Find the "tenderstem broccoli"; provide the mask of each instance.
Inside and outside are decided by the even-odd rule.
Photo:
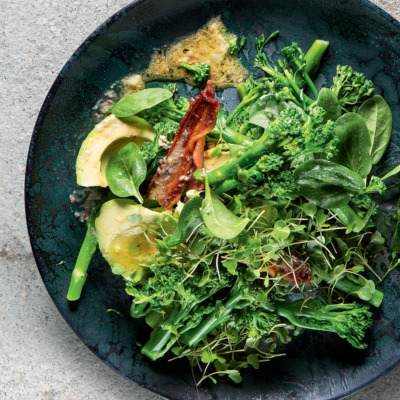
[[[74,269],[72,273],[69,287],[67,295],[67,299],[70,301],[74,301],[79,300],[87,277],[87,271],[92,257],[97,248],[97,238],[95,226],[95,220],[99,213],[102,203],[93,210],[88,219],[87,224],[87,231],[85,237],[78,255]]]
[[[210,67],[209,65],[205,63],[201,63],[197,65],[189,64],[191,63],[187,63],[183,62],[185,63],[181,63],[181,66],[190,72],[194,74],[193,79],[195,83],[200,85],[204,83],[207,78],[209,77]]]
[[[367,329],[372,325],[372,315],[367,305],[362,305],[357,303],[325,304],[317,300],[299,300],[292,302],[277,302],[271,307],[279,315],[285,318],[292,324],[300,328],[333,332],[345,339],[356,348],[365,348],[366,344],[362,342]]]
[[[167,317],[160,327],[153,330],[149,339],[142,349],[142,353],[153,360],[157,359],[163,356],[175,342],[180,334],[194,325],[198,324],[206,312],[211,312],[209,308],[203,306],[208,299],[220,290],[230,285],[230,278],[224,274],[220,280],[215,270],[210,272],[207,282],[200,284],[201,275],[194,275],[184,281],[185,275],[180,266],[173,265],[166,272],[164,267],[160,266],[160,270],[141,287],[136,288],[131,285],[126,291],[134,297],[131,315],[137,318],[146,315],[153,311],[166,313]],[[141,303],[148,303],[147,309],[138,308]],[[165,300],[160,308],[160,298]]]
[[[253,305],[255,309],[259,301],[257,296],[261,293],[258,287],[253,287],[239,277],[236,282],[231,291],[229,299],[225,301],[219,300],[216,304],[213,312],[204,319],[200,324],[182,335],[179,340],[184,344],[190,347],[194,346],[207,336],[208,333],[231,318],[231,314],[236,310],[240,310]]]
[[[247,285],[243,285],[239,282],[233,288],[229,299],[216,305],[214,312],[207,316],[199,325],[183,334],[179,340],[184,344],[190,347],[194,346],[207,337],[210,332],[218,326],[228,321],[236,310],[246,309],[246,313],[252,310],[261,310],[271,314],[271,320],[277,321],[273,313],[288,320],[292,325],[306,329],[334,332],[357,348],[366,348],[362,340],[368,327],[372,324],[372,315],[368,306],[355,303],[325,304],[318,300],[299,300],[291,302],[286,301],[270,303],[267,301],[262,303],[263,298],[257,290],[253,293]]]
[[[229,46],[230,50],[230,54],[233,55],[239,52],[244,46],[246,42],[246,38],[244,37],[239,38],[236,36],[226,36],[225,39]]]
[[[337,65],[337,73],[333,80],[333,85],[331,88],[336,95],[343,110],[348,111],[353,111],[354,108],[373,95],[374,91],[374,86],[372,81],[366,79],[366,77],[361,73],[354,71],[351,66],[343,66]]]

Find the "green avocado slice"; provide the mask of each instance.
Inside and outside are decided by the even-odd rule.
[[[96,232],[99,248],[103,256],[110,265],[113,273],[118,275],[122,275],[125,279],[135,282],[142,280],[146,275],[147,265],[152,255],[157,253],[155,237],[159,226],[156,222],[163,213],[151,210],[144,207],[129,199],[113,199],[103,204],[99,215],[96,219],[95,224]]]
[[[77,158],[76,165],[77,183],[81,186],[91,187],[96,186],[106,187],[108,186],[105,174],[107,164],[110,159],[118,150],[129,142],[133,142],[140,147],[145,141],[154,141],[155,135],[152,126],[143,119],[135,116],[135,117],[120,119],[113,115],[109,115],[90,132],[82,144]]]

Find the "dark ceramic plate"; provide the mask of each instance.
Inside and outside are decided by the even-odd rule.
[[[148,331],[142,322],[105,311],[110,308],[119,310],[129,316],[129,300],[125,294],[123,282],[111,274],[99,254],[94,257],[82,298],[77,305],[71,306],[66,298],[70,275],[84,235],[85,227],[75,216],[81,205],[70,202],[70,196],[77,188],[75,176],[75,159],[82,140],[95,124],[93,107],[102,94],[116,81],[146,66],[153,51],[197,29],[215,15],[220,15],[230,30],[247,37],[248,43],[241,57],[246,64],[253,59],[255,51],[252,44],[256,35],[281,30],[280,38],[270,51],[271,58],[277,57],[277,50],[295,40],[306,50],[316,37],[331,41],[318,84],[330,81],[338,63],[350,64],[374,80],[378,93],[382,93],[392,108],[394,116],[394,133],[384,170],[399,160],[400,130],[399,110],[400,72],[400,25],[384,12],[366,1],[356,0],[248,0],[242,1],[150,0],[134,2],[107,21],[86,40],[70,59],[57,78],[45,101],[34,130],[28,159],[26,177],[26,207],[29,232],[36,261],[48,291],[67,322],[88,347],[111,367],[134,382],[163,396],[173,399],[192,399],[196,396],[190,369],[185,361],[170,363],[164,361],[152,362],[141,356],[137,343],[145,341]],[[356,350],[332,334],[304,333],[287,346],[287,356],[263,365],[259,370],[246,369],[242,385],[224,383],[200,388],[201,399],[300,399],[305,400],[336,399],[358,390],[394,367],[400,361],[400,319],[398,311],[400,307],[399,273],[395,272],[381,286],[385,296],[382,308],[374,313],[375,322],[367,339],[369,346],[365,351]],[[223,96],[232,102],[237,100],[229,89]],[[385,211],[395,203],[388,197]]]

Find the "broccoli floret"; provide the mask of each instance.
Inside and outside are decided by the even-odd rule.
[[[157,123],[153,128],[156,133],[156,135],[153,142],[144,142],[140,148],[140,151],[147,165],[150,165],[154,159],[160,155],[164,156],[177,130],[178,124],[173,122],[167,122],[165,123]]]
[[[129,282],[127,283],[126,292],[133,297],[133,306],[131,311],[136,311],[131,313],[133,317],[138,317],[137,312],[137,306],[142,305],[140,317],[146,315],[152,311],[161,311],[166,306],[170,305],[174,300],[177,288],[185,277],[185,275],[182,269],[174,265],[167,264],[165,265],[158,265],[152,269],[153,276],[149,277],[142,286],[135,286]]]
[[[259,197],[278,205],[284,204],[297,195],[297,186],[294,180],[292,172],[287,170],[276,173],[271,173],[261,174],[260,171],[252,170],[250,173],[250,178],[245,185],[238,187],[239,192],[247,198],[252,198]]]
[[[305,140],[302,152],[303,154],[308,153],[323,153],[326,159],[329,159],[336,155],[338,150],[339,140],[335,132],[335,123],[329,120],[324,125],[324,118],[323,118],[325,111],[320,107],[316,107],[310,111],[307,121],[303,128],[304,130],[304,136]]]
[[[273,67],[268,60],[265,53],[259,52],[255,59],[254,67],[258,68],[265,72],[269,77],[279,84],[289,88],[296,99],[297,105],[303,105],[309,106],[315,101],[304,94],[302,89],[298,85],[295,76],[297,72],[293,72],[290,67],[286,58],[283,60],[278,60],[278,64],[280,69],[276,66]],[[295,43],[290,47],[285,48],[288,56],[291,55],[293,63],[296,65],[298,71],[303,74],[315,97],[318,97],[318,92],[308,75],[309,74],[304,73],[305,60],[302,61],[294,56],[296,50],[298,54],[302,54],[296,43]],[[263,47],[261,41],[259,45],[262,50]]]
[[[255,41],[257,52],[258,54],[262,53],[265,46],[269,41],[273,39],[279,35],[279,31],[275,31],[267,38],[266,39],[264,34],[261,34],[260,38],[256,38]]]
[[[333,80],[333,85],[331,88],[337,96],[343,110],[348,111],[357,111],[357,106],[373,95],[374,91],[374,86],[372,81],[366,79],[366,77],[361,73],[354,71],[351,66],[339,66],[337,68],[337,73]]]
[[[210,67],[209,65],[205,63],[201,63],[198,65],[193,65],[189,63],[182,63],[181,66],[186,69],[190,72],[194,74],[193,79],[195,83],[200,85],[204,83],[205,80],[209,77]]]
[[[289,320],[291,324],[306,329],[319,330],[333,332],[345,339],[356,348],[364,348],[367,346],[362,341],[368,328],[372,325],[372,314],[369,310],[369,306],[356,303],[340,304],[332,304],[328,305],[316,300],[312,300],[306,301],[301,300],[293,302],[283,302],[275,303],[274,308],[279,315]]]
[[[228,36],[224,38],[226,39],[225,40],[228,44],[230,48],[230,54],[233,55],[239,52],[244,46],[246,42],[246,38],[244,37],[240,38],[240,39],[236,36]]]
[[[262,156],[256,163],[257,169],[261,172],[266,173],[270,171],[279,171],[280,168],[284,162],[284,160],[282,156],[273,153]]]
[[[181,111],[186,112],[188,109],[190,104],[188,99],[184,97],[179,97],[176,101],[176,107]]]
[[[275,326],[280,323],[279,315],[260,309],[250,311],[246,310],[241,313],[240,317],[235,320],[236,323],[244,328],[246,333],[246,337],[257,341],[268,335]]]
[[[385,192],[387,188],[382,179],[376,176],[372,176],[370,180],[369,184],[365,190],[365,193],[377,193],[382,194]]]
[[[158,167],[160,162],[166,155],[177,130],[178,126],[177,122],[170,121],[172,122],[164,122],[158,123],[152,127],[156,133],[156,135],[153,142],[144,142],[140,148],[140,151],[147,165],[147,178],[152,177]]]
[[[176,83],[168,83],[163,86],[163,88],[168,90],[172,92],[174,96],[175,95],[178,93],[178,88]]]

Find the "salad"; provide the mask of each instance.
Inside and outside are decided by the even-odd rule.
[[[313,84],[329,42],[317,39],[305,54],[295,42],[282,49],[281,59],[272,65],[263,48],[279,34],[275,32],[267,38],[263,34],[255,43],[257,54],[253,65],[263,72],[238,84],[237,91],[240,102],[229,114],[216,98],[207,63],[182,63],[180,67],[193,74],[193,81],[203,89],[194,100],[179,96],[176,83],[168,83],[162,88],[145,88],[127,95],[113,105],[108,116],[85,138],[77,158],[78,185],[108,187],[107,195],[97,205],[87,220],[87,232],[73,271],[67,297],[71,302],[80,299],[91,257],[98,247],[114,273],[122,276],[126,283],[126,292],[132,299],[131,318],[144,318],[151,329],[147,342],[142,345],[141,353],[153,360],[187,358],[192,367],[199,366],[200,376],[196,384],[226,376],[236,383],[241,382],[240,370],[283,355],[286,343],[304,330],[316,330],[338,335],[358,349],[366,348],[364,337],[372,322],[372,307],[379,307],[384,298],[376,286],[398,263],[400,244],[398,225],[394,219],[394,233],[385,236],[376,227],[380,197],[386,190],[387,179],[399,171],[400,166],[382,176],[377,166],[384,155],[392,134],[392,114],[385,100],[374,92],[373,82],[349,66],[338,66],[331,83],[320,89]],[[371,262],[378,248],[389,247],[388,268],[385,272],[375,270]],[[230,35],[228,43],[231,54],[238,54],[245,41]]]

